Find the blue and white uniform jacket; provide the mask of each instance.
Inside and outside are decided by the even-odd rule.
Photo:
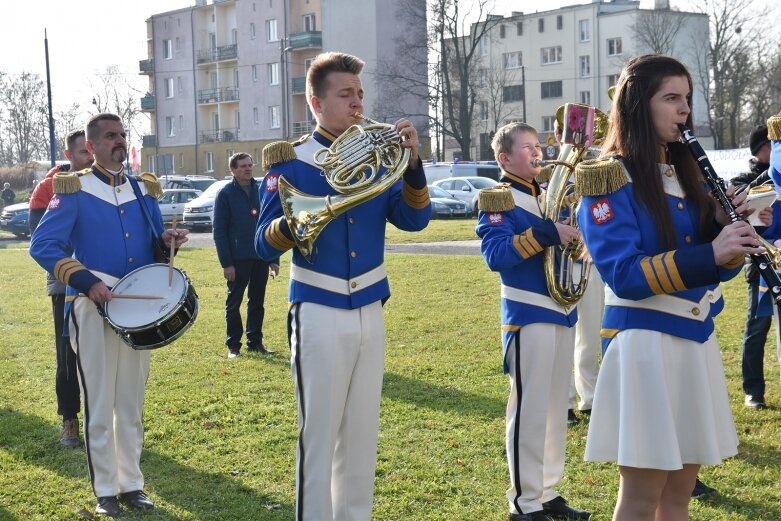
[[[66,285],[66,318],[76,293],[87,294],[94,283],[102,280],[110,287],[126,274],[138,268],[156,262],[152,243],[163,234],[162,218],[156,198],[147,193],[146,182],[157,183],[153,174],[143,174],[145,181],[137,183],[156,229],[152,231],[141,209],[140,204],[124,171],[115,176],[96,164],[90,168],[73,174],[56,174],[54,186],[55,192],[44,215],[32,236],[29,253],[42,267]],[[64,332],[67,337],[67,319]],[[63,190],[64,184],[71,187]],[[60,175],[65,179],[57,180]]]
[[[660,164],[659,168],[676,234],[678,248],[669,252],[663,247],[654,218],[636,198],[632,183],[622,163],[616,160],[598,161],[596,166],[610,163],[614,180],[600,185],[609,185],[616,191],[598,190],[594,193],[584,194],[576,217],[594,263],[606,284],[602,336],[604,349],[618,332],[627,329],[644,329],[657,331],[702,343],[706,341],[714,330],[713,318],[724,307],[718,283],[731,279],[739,272],[743,264],[743,256],[737,256],[726,266],[716,266],[711,244],[699,238],[699,209],[684,194],[672,165]],[[588,177],[602,175],[585,169],[582,163],[578,166],[576,185],[589,185]]]
[[[768,137],[771,141],[771,151],[769,172],[778,192],[781,194],[781,115],[773,116],[767,120],[768,133]]]
[[[260,257],[270,262],[293,247],[289,296],[290,303],[311,302],[343,309],[355,309],[377,301],[389,299],[390,291],[384,260],[385,227],[387,221],[404,231],[419,231],[426,227],[430,219],[431,209],[425,175],[421,165],[412,165],[400,180],[383,193],[348,210],[331,221],[315,240],[313,262],[307,261],[294,246],[291,232],[283,213],[278,191],[278,182],[280,175],[297,189],[307,194],[320,197],[337,195],[336,191],[328,184],[320,167],[314,165],[313,156],[319,149],[330,146],[336,137],[319,126],[311,136],[296,143],[292,153],[295,158],[271,165],[260,187],[261,211],[255,241],[255,248]],[[268,146],[281,145],[291,147],[286,143],[276,143]]]
[[[577,318],[576,307],[567,308],[561,306],[550,297],[544,272],[543,252],[546,247],[561,243],[554,221],[542,217],[538,203],[540,188],[536,181],[530,182],[503,171],[501,182],[506,184],[504,188],[489,189],[481,193],[481,202],[501,190],[509,191],[515,204],[504,211],[485,211],[485,206],[481,205],[476,232],[481,239],[481,251],[488,268],[499,273],[501,285],[501,324],[503,335],[504,370],[507,374],[506,354],[512,338],[523,326],[534,323],[551,323],[570,327],[575,325]]]
[[[756,317],[773,316],[773,308],[775,305],[772,298],[772,295],[767,292],[768,288],[765,279],[760,276],[759,295],[759,300],[756,312]],[[771,225],[765,228],[761,235],[766,240],[771,244],[776,240],[781,239],[781,201],[777,201],[772,204],[773,214],[773,219]],[[781,274],[781,270],[777,269],[776,272]]]

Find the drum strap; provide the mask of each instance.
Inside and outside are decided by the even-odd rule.
[[[139,202],[142,212],[146,218],[152,232],[153,240],[153,245],[156,251],[156,256],[165,262],[169,262],[170,253],[163,242],[161,237],[157,235],[154,224],[150,215],[145,199],[141,193],[137,181],[132,176],[128,175],[127,178]]]

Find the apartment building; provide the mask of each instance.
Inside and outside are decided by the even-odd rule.
[[[541,143],[553,143],[553,127],[558,106],[571,102],[592,105],[607,113],[611,107],[607,89],[616,83],[623,65],[633,57],[651,51],[647,43],[649,30],[668,34],[665,43],[668,53],[687,65],[695,83],[699,80],[700,63],[705,63],[709,30],[707,15],[669,10],[666,0],[657,0],[654,9],[640,9],[640,2],[628,0],[601,1],[595,0],[590,3],[569,6],[554,10],[531,13],[515,12],[505,17],[492,17],[489,21],[492,25],[488,38],[480,41],[477,77],[474,81],[477,101],[474,115],[471,158],[483,160],[493,159],[490,140],[496,128],[508,122],[524,120],[538,129]],[[707,146],[709,130],[704,124],[707,120],[705,100],[702,90],[695,85],[693,96],[693,116],[698,134]],[[450,159],[463,156],[455,140],[445,139],[445,158]],[[501,92],[501,110],[496,110],[497,92]],[[678,27],[677,31],[660,31],[659,27]]]
[[[150,114],[152,133],[143,137],[142,167],[158,174],[208,174],[219,178],[230,174],[226,159],[236,151],[248,152],[259,164],[262,148],[270,141],[294,139],[313,130],[315,122],[305,99],[305,78],[308,67],[319,53],[331,50],[350,52],[368,61],[363,80],[367,101],[383,93],[373,80],[371,65],[395,50],[392,46],[380,44],[380,38],[390,31],[400,0],[367,0],[357,3],[347,0],[196,0],[195,6],[153,15],[147,21],[148,58],[140,61],[140,73],[149,75],[149,92],[141,99],[142,109]],[[366,114],[381,118],[382,114]],[[420,34],[425,38],[425,27]]]

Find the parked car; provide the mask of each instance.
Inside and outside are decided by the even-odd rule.
[[[198,197],[186,203],[184,209],[184,225],[193,231],[200,230],[210,231],[212,228],[212,223],[214,206],[214,202],[219,191],[225,186],[231,182],[231,180],[220,180],[213,183]]]
[[[424,171],[426,175],[427,182],[431,184],[443,179],[451,177],[485,177],[497,180],[502,176],[499,168],[495,161],[491,162],[477,162],[455,163],[448,162],[428,163],[424,163]]]
[[[0,215],[0,229],[12,233],[18,237],[23,238],[30,235],[29,224],[29,202],[12,204],[5,207]]]
[[[452,196],[442,188],[432,185],[428,185],[429,194],[432,207],[432,218],[444,218],[467,217],[470,213],[465,202],[460,201]]]
[[[216,182],[216,178],[210,176],[194,175],[181,176],[175,175],[164,175],[159,178],[163,188],[186,189],[192,189],[204,191],[212,184]]]
[[[434,182],[433,185],[441,188],[457,199],[466,203],[471,214],[476,215],[478,210],[478,193],[480,189],[493,187],[499,183],[496,180],[485,177],[478,177],[452,177]]]
[[[163,194],[159,200],[159,206],[164,223],[172,222],[174,214],[176,215],[178,224],[182,222],[185,204],[186,203],[195,199],[202,194],[202,190],[190,189],[164,189]]]

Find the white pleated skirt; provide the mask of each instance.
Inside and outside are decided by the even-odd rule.
[[[738,440],[730,408],[721,357],[715,333],[703,344],[651,330],[626,330],[618,333],[606,351],[598,376],[585,453],[586,461],[610,461],[622,466],[668,470],[680,470],[683,464],[716,464],[737,453]]]

